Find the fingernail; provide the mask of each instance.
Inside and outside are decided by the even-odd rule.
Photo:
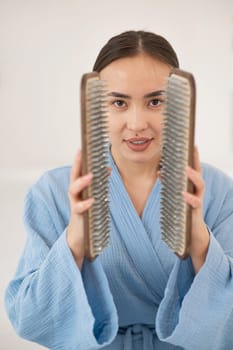
[[[94,174],[90,173],[86,175],[85,175],[82,177],[83,181],[87,181],[91,179],[93,176],[93,175]]]
[[[80,210],[80,212],[83,208],[83,204],[84,203],[81,202],[77,203],[77,210]]]
[[[193,173],[194,173],[194,169],[190,166],[187,166],[186,168],[188,172]]]
[[[78,150],[75,157],[79,159],[81,156],[81,150]]]
[[[93,197],[88,200],[88,205],[92,205],[93,201],[94,203],[94,198]]]

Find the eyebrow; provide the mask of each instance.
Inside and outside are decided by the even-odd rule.
[[[149,93],[145,95],[144,94],[144,98],[147,98],[160,96],[165,94],[165,90],[157,90],[159,91],[154,91]]]
[[[160,96],[165,94],[165,90],[156,90],[158,91],[153,91],[149,93],[144,95],[143,97],[146,98],[148,98]],[[107,96],[117,97],[120,98],[130,99],[133,98],[129,95],[118,92],[113,92],[115,91],[108,93]]]

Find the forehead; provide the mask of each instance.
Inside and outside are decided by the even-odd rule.
[[[128,90],[135,90],[142,89],[147,92],[151,90],[160,89],[164,89],[166,81],[166,79],[169,74],[171,67],[164,63],[145,54],[141,54],[133,57],[128,57],[119,59],[111,63],[103,69],[100,74],[101,79],[106,80],[108,85],[109,89],[124,92],[128,92]]]

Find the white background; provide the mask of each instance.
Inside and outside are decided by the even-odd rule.
[[[81,74],[90,71],[99,50],[111,36],[130,29],[145,29],[164,35],[172,44],[180,59],[181,68],[193,72],[197,85],[196,142],[199,147],[202,160],[218,166],[233,177],[233,10],[233,0],[175,0],[142,0],[96,0],[0,0],[0,162],[1,166],[0,179],[0,215],[1,219],[0,248],[0,346],[1,350],[30,349],[41,349],[41,347],[18,338],[15,334],[6,316],[3,305],[4,290],[14,272],[24,244],[25,234],[21,218],[24,195],[29,186],[47,169],[71,163],[76,150],[80,144],[79,117],[79,87]]]

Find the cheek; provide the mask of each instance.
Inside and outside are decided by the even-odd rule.
[[[117,124],[110,118],[109,117],[108,126],[108,134],[110,142],[112,142],[116,136],[118,132]]]
[[[121,118],[117,118],[113,116],[109,116],[108,122],[108,126],[109,134],[112,135],[117,134],[122,130],[123,124],[121,120],[119,119]]]
[[[154,120],[151,122],[151,126],[153,129],[154,130],[158,133],[161,133],[163,128],[163,117],[159,118],[156,118],[156,120]]]

